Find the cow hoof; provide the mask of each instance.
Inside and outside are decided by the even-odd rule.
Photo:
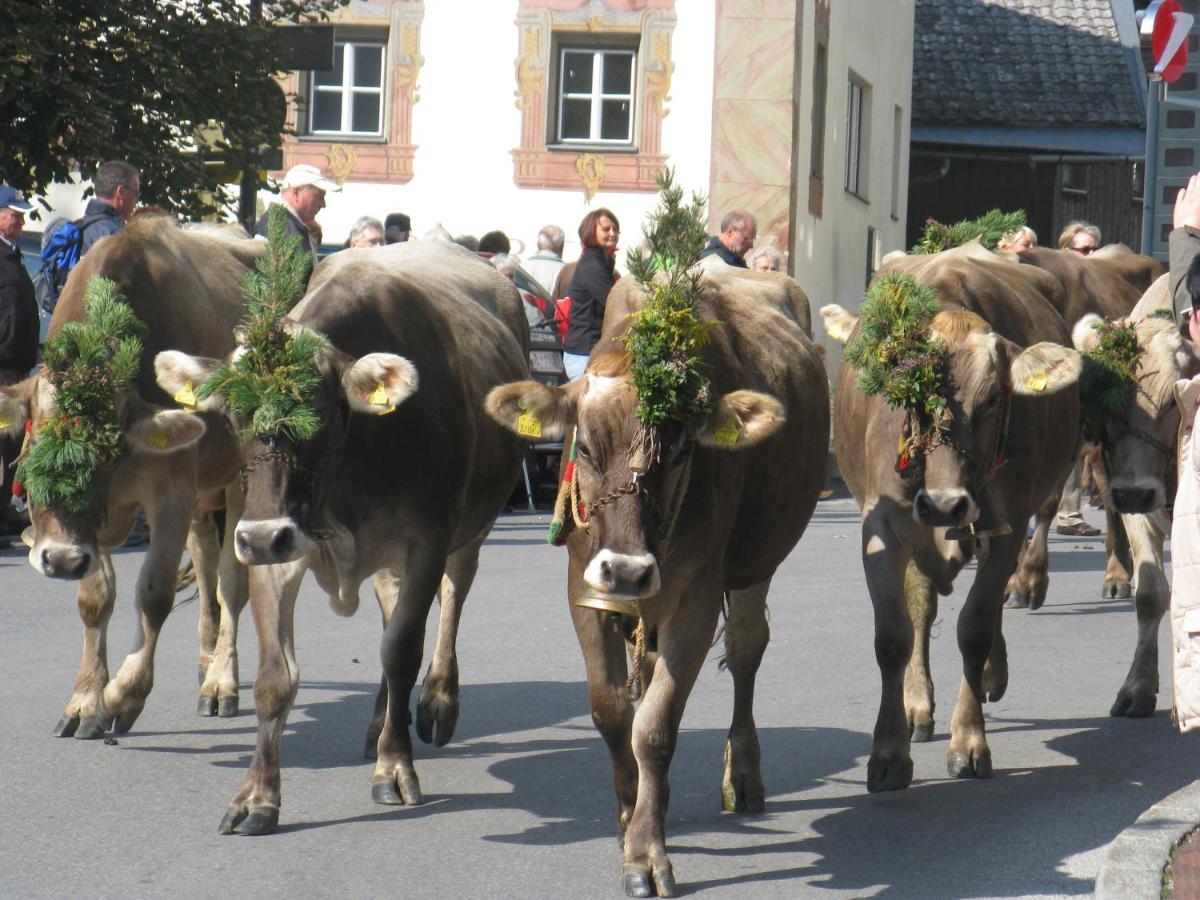
[[[145,700],[141,699],[127,701],[122,710],[118,715],[107,717],[107,723],[112,733],[118,735],[129,733],[143,709]]]
[[[933,738],[933,722],[919,722],[914,725],[912,731],[910,740],[914,743],[922,743],[931,741]]]
[[[423,803],[423,796],[418,782],[413,778],[406,778],[402,777],[398,787],[392,780],[380,781],[372,784],[372,798],[374,802],[384,805],[419,805]]]
[[[1029,595],[1027,599],[1028,607],[1031,611],[1035,611],[1041,608],[1045,601],[1045,591],[1038,591]]]
[[[73,737],[79,725],[80,719],[78,715],[70,716],[65,714],[56,725],[52,733],[53,736],[67,738]]]
[[[622,878],[625,895],[632,897],[677,897],[677,887],[669,864],[654,868],[653,871],[644,866],[625,863],[622,867]]]
[[[723,811],[734,813],[762,813],[765,808],[765,789],[760,778],[749,774],[745,774],[732,778],[728,777],[723,781],[721,791]]]
[[[993,770],[989,750],[974,756],[959,752],[952,752],[947,755],[947,769],[949,776],[957,778],[992,778]]]
[[[217,713],[217,698],[212,696],[207,696],[201,695],[198,700],[197,707],[197,715],[201,717],[214,717]]]
[[[232,806],[224,816],[219,827],[219,833],[225,835],[237,834],[242,835],[258,835],[269,834],[275,830],[278,824],[279,812],[277,808],[270,808],[262,809],[251,812],[244,807],[238,806]]]
[[[452,737],[456,726],[459,710],[457,698],[448,698],[431,693],[427,695],[424,692],[417,705],[416,732],[423,742],[440,747],[448,743]]]
[[[1117,583],[1113,582],[1105,582],[1102,589],[1102,599],[1130,599],[1132,596],[1132,591],[1130,583],[1126,582]]]
[[[1155,693],[1145,692],[1135,692],[1123,688],[1118,694],[1109,714],[1114,717],[1145,718],[1153,716],[1157,703],[1157,697]]]
[[[80,717],[79,725],[74,734],[74,738],[78,740],[97,740],[106,736],[111,720],[107,713],[102,712],[96,715]]]
[[[239,699],[237,696],[220,698],[218,704],[217,715],[221,718],[232,718],[237,716],[239,711]]]
[[[1005,600],[1004,609],[1025,609],[1029,608],[1029,599],[1024,595],[1016,591],[1007,593]]]
[[[877,756],[873,754],[868,764],[868,791],[874,793],[906,789],[911,784],[913,773],[913,764],[911,757],[895,755],[889,757]]]

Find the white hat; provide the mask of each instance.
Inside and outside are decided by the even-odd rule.
[[[313,186],[323,191],[330,192],[337,192],[341,190],[340,185],[325,178],[316,166],[308,164],[299,164],[288,170],[281,184],[281,189],[284,190],[306,186]]]

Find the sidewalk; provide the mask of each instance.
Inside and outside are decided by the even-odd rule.
[[[1133,824],[1118,835],[1110,845],[1096,882],[1095,897],[1099,900],[1137,900],[1162,897],[1162,875],[1173,846],[1200,824],[1200,781],[1196,781],[1168,796],[1141,815]],[[1200,846],[1190,840],[1177,854],[1173,868],[1175,875],[1173,896],[1182,900],[1200,897]]]

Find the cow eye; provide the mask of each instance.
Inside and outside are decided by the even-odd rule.
[[[579,458],[584,459],[591,459],[591,451],[587,444],[577,441],[576,446],[576,451]]]

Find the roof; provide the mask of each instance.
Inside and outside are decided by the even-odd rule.
[[[1132,47],[1122,44],[1112,0],[916,0],[914,41],[913,126],[991,125],[1021,128],[1143,128],[1144,117],[1143,95],[1139,90],[1141,71],[1135,34]]]

